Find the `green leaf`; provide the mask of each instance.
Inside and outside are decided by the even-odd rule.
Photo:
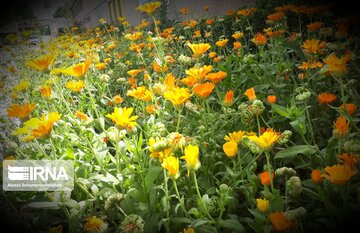
[[[310,147],[307,145],[296,145],[282,150],[277,153],[274,157],[276,159],[289,158],[293,158],[299,154],[310,155],[314,154],[316,151],[315,149]]]
[[[195,228],[208,223],[210,222],[210,220],[198,219],[194,221],[190,224],[190,227]]]
[[[152,166],[148,171],[145,177],[145,187],[148,193],[150,191],[155,184],[154,183],[154,182],[157,178],[162,170],[163,169],[159,166]]]
[[[233,230],[233,232],[238,232],[238,233],[242,232],[246,232],[245,228],[244,227],[238,220],[234,219],[228,219],[224,220],[220,220],[219,225],[220,227]]]
[[[289,118],[291,117],[291,112],[286,108],[276,104],[272,104],[272,110],[279,114],[280,115],[284,117]]]

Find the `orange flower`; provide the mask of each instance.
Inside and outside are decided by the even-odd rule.
[[[166,90],[170,90],[174,88],[176,85],[177,87],[176,82],[177,81],[175,76],[171,73],[170,73],[166,75],[163,85],[164,84],[166,88]]]
[[[210,52],[209,54],[209,58],[213,58],[216,57],[217,53],[215,52]]]
[[[213,19],[206,19],[206,24],[208,25],[212,25],[213,24],[215,20]]]
[[[168,69],[167,65],[166,64],[166,63],[162,65],[163,64],[160,64],[156,61],[154,61],[153,64],[153,68],[155,72],[160,72],[158,73],[162,72],[166,72]]]
[[[294,227],[295,223],[294,221],[291,221],[286,218],[284,213],[283,211],[280,211],[276,212],[269,214],[269,219],[272,224],[272,228],[274,231],[281,232],[285,232]]]
[[[248,97],[249,101],[252,101],[256,99],[255,91],[253,87],[252,87],[248,89],[247,89],[244,94],[245,95]]]
[[[346,164],[350,166],[350,167],[354,167],[355,165],[359,160],[359,155],[357,154],[352,154],[344,153],[340,155],[337,156],[345,163],[343,164]]]
[[[63,74],[72,76],[78,78],[83,78],[84,76],[87,72],[92,61],[88,60],[84,63],[82,63],[76,64],[70,67],[66,68],[61,71]]]
[[[337,138],[342,138],[348,135],[349,133],[349,128],[350,122],[348,122],[346,118],[343,116],[339,116],[341,117],[338,117],[334,124],[334,133]]]
[[[132,77],[134,77],[142,71],[143,70],[138,69],[135,69],[127,71],[127,75],[128,74]]]
[[[154,114],[156,112],[157,108],[155,105],[150,105],[146,106],[146,112],[150,114]]]
[[[226,46],[226,44],[227,44],[229,40],[227,39],[223,39],[221,40],[220,40],[215,43],[217,45],[215,46],[222,47]]]
[[[227,73],[223,71],[220,71],[216,73],[210,73],[205,76],[206,79],[216,84],[217,83],[226,77],[227,77]]]
[[[88,122],[90,119],[87,115],[80,111],[77,111],[75,114],[75,116],[79,118],[81,120],[85,122]]]
[[[186,101],[193,95],[191,93],[190,95],[189,89],[185,88],[179,88],[177,87],[173,89],[166,91],[163,96],[164,96],[165,99],[169,100],[173,104],[175,108],[181,108]]]
[[[180,80],[182,83],[189,87],[193,87],[197,82],[197,79],[192,76],[187,76],[187,77]]]
[[[119,95],[116,95],[112,97],[113,102],[117,104],[119,104],[123,102],[123,98]]]
[[[27,118],[36,106],[36,104],[32,104],[28,102],[23,105],[14,104],[10,106],[7,110],[7,113],[9,117]]]
[[[317,169],[313,169],[315,170],[312,170],[311,175],[311,179],[313,183],[317,184],[322,183],[324,179],[321,175],[321,171]]]
[[[268,39],[265,35],[261,33],[257,33],[252,40],[252,42],[256,44],[257,45],[262,45],[266,44]]]
[[[274,95],[269,95],[267,98],[267,100],[269,104],[273,104],[277,102],[277,97]]]
[[[215,87],[215,85],[213,83],[207,82],[203,84],[201,84],[195,85],[192,90],[193,90],[195,94],[196,94],[202,98],[207,98],[212,92]]]
[[[193,20],[189,20],[189,26],[190,28],[194,28],[197,24],[197,21]]]
[[[272,14],[267,16],[267,19],[274,22],[279,20],[285,16],[286,15],[282,12],[276,12]]]
[[[43,86],[42,86],[40,90],[41,94],[44,98],[50,98],[52,95],[52,91],[51,86],[45,85]]]
[[[323,23],[321,22],[313,22],[315,23],[311,23],[307,25],[306,24],[307,29],[312,32],[318,31],[321,27]]]
[[[43,71],[48,71],[49,68],[53,62],[55,58],[53,55],[49,54],[50,55],[45,55],[40,57],[35,60],[28,61],[26,64],[28,67],[38,70],[45,72]]]
[[[327,179],[330,180],[331,183],[339,185],[343,185],[347,183],[350,178],[356,174],[356,170],[348,165],[346,164],[342,165],[334,165],[330,167],[328,165],[325,169],[325,171],[328,173],[321,176]]]
[[[237,11],[237,14],[240,15],[245,16],[249,16],[253,14],[256,10],[256,8],[247,8],[249,9],[244,9]]]
[[[231,90],[230,90],[226,92],[223,103],[224,103],[224,105],[228,106],[232,105],[232,104],[234,101],[234,92]]]
[[[331,72],[337,72],[342,73],[347,71],[347,63],[350,59],[350,55],[348,55],[348,54],[340,58],[339,58],[333,53],[331,54],[323,60],[326,65],[326,71]]]
[[[271,182],[271,179],[273,180],[275,178],[275,174],[273,172],[272,177],[270,177],[269,172],[267,171],[265,171],[261,173],[260,172],[259,176],[261,183],[262,184],[268,186],[270,186]]]
[[[326,46],[326,42],[315,39],[309,39],[305,41],[302,46],[304,48],[304,52],[307,53],[312,53],[316,54],[319,53],[323,53]]]
[[[106,69],[104,68],[108,65],[104,62],[99,63],[95,64],[95,68],[99,70],[101,70]]]
[[[341,112],[345,112],[351,116],[352,115],[357,111],[357,105],[353,103],[348,103],[350,104],[345,104],[345,108],[343,104],[339,107],[339,109]]]
[[[189,8],[188,7],[184,7],[180,9],[179,12],[184,15],[187,15],[189,12]]]
[[[195,58],[199,58],[210,48],[212,47],[210,45],[206,43],[194,44],[188,43],[187,46],[189,46],[193,53],[193,55]]]
[[[317,68],[321,68],[323,65],[322,63],[317,61],[313,61],[312,63],[303,62],[302,65],[298,66],[299,69],[303,69],[308,70],[309,68],[313,69]]]
[[[41,122],[37,126],[36,128],[32,130],[32,135],[34,138],[38,138],[47,136],[52,130],[52,128],[55,122],[57,122],[61,117],[61,115],[56,112],[52,112],[48,115],[47,119],[45,115],[42,115]]]
[[[236,50],[240,49],[242,46],[241,42],[235,41],[237,42],[233,42],[233,49]]]
[[[318,95],[318,99],[319,105],[324,104],[331,103],[336,100],[337,96],[336,98],[336,95],[329,93],[322,93]]]

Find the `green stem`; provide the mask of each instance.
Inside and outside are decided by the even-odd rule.
[[[198,184],[197,180],[196,173],[195,171],[192,171],[194,180],[195,187],[196,189],[197,195],[202,206],[202,208],[205,212],[206,215],[213,221],[214,221],[213,217],[212,217],[208,211],[208,210],[204,202],[203,201],[202,197],[200,193]]]
[[[181,113],[181,109],[179,109],[178,112],[178,117],[177,121],[176,132],[180,131],[179,130],[180,123]]]
[[[186,216],[188,216],[187,209],[186,211],[185,205],[183,201],[180,196],[177,186],[176,180],[174,179],[172,179],[174,184],[175,191],[178,199],[180,203],[180,205]]]
[[[272,176],[272,169],[270,161],[270,155],[268,151],[266,151],[265,154],[267,162],[267,167],[270,179],[271,189],[272,193],[274,193],[273,177]]]
[[[167,223],[163,225],[165,225],[166,231],[168,233],[170,233],[169,224],[170,215],[169,211],[170,207],[169,198],[170,200],[169,195],[168,186],[167,181],[168,183],[168,178],[167,176],[166,169],[163,169],[164,181],[165,195],[166,205],[165,210]]]
[[[262,134],[261,133],[261,128],[260,124],[259,117],[260,116],[256,115],[256,118],[258,130],[258,135]]]

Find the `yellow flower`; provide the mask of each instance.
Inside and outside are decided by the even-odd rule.
[[[40,90],[41,94],[44,98],[50,98],[52,95],[52,91],[51,86],[45,85],[43,86],[42,86]]]
[[[163,159],[169,156],[172,152],[172,150],[169,146],[167,142],[164,138],[159,138],[155,139],[151,137],[148,141],[150,156],[152,158],[158,158],[161,163],[162,163]]]
[[[86,223],[84,225],[84,231],[87,233],[97,233],[104,232],[107,230],[108,226],[108,224],[101,219],[95,216],[91,216],[86,219]]]
[[[142,32],[136,32],[132,34],[125,34],[124,38],[125,37],[127,39],[132,40],[130,41],[135,41],[141,38],[143,34]]]
[[[185,155],[181,157],[180,158],[185,160],[187,165],[188,172],[188,176],[191,169],[196,170],[200,167],[200,162],[198,158],[199,156],[199,146],[189,145],[187,146],[186,146],[184,151]]]
[[[91,63],[90,59],[89,61],[88,59],[85,63],[81,63],[77,64],[74,65],[69,67],[62,70],[61,71],[63,74],[72,76],[78,78],[83,78],[84,76],[87,72]]]
[[[67,88],[73,91],[74,92],[80,92],[85,86],[85,85],[84,81],[80,80],[81,81],[71,81],[66,83],[65,86]]]
[[[238,39],[239,39],[243,36],[243,32],[235,32],[232,36],[233,38],[237,40]]]
[[[169,175],[169,177],[173,179],[177,179],[180,175],[179,170],[179,159],[173,156],[169,156],[169,157],[164,158],[162,163],[162,167],[163,167],[168,171]]]
[[[207,50],[211,48],[211,46],[207,43],[194,44],[188,43],[187,46],[189,46],[193,53],[193,56],[196,58],[200,58]]]
[[[239,131],[235,132],[229,133],[229,135],[227,135],[223,138],[227,141],[232,141],[238,143],[240,142],[242,138],[246,133],[245,131]]]
[[[49,54],[50,55],[45,55],[40,57],[35,60],[31,60],[26,63],[27,66],[34,69],[42,71],[48,71],[48,70],[50,66],[53,62],[55,58],[53,55]]]
[[[209,65],[210,66],[205,65],[204,66],[200,68],[194,67],[190,68],[190,69],[185,71],[186,74],[194,78],[199,82],[202,82],[207,74],[211,72],[213,68],[213,66]]]
[[[136,9],[140,11],[141,12],[145,12],[149,14],[151,14],[162,5],[161,4],[159,1],[153,1],[155,2],[150,2],[143,5],[137,7]]]
[[[228,141],[230,142],[226,142],[223,146],[223,150],[227,157],[231,158],[237,155],[238,151],[238,145],[237,143],[233,141]]]
[[[135,69],[127,71],[127,75],[128,74],[132,77],[134,77],[142,71],[143,70],[138,69]]]
[[[270,205],[270,204],[269,200],[265,199],[257,198],[256,201],[257,205],[257,209],[261,212],[264,213],[269,209]]]
[[[35,108],[36,104],[32,104],[28,102],[23,105],[14,104],[10,106],[7,110],[8,116],[10,117],[27,118],[33,110]]]
[[[304,52],[307,53],[312,53],[316,54],[319,53],[323,53],[324,50],[326,46],[326,42],[315,39],[309,39],[305,41],[302,46],[304,48]]]
[[[223,39],[221,40],[220,40],[215,43],[217,45],[215,46],[222,47],[226,46],[226,44],[227,44],[229,40],[227,39]]]
[[[116,125],[118,128],[123,129],[130,130],[130,131],[138,124],[134,121],[139,117],[137,116],[131,116],[132,112],[133,112],[133,108],[117,108],[117,106],[114,110],[114,112],[110,114],[107,114],[106,117],[110,118]]]
[[[221,71],[214,73],[210,73],[206,75],[206,79],[216,84],[217,83],[219,82],[226,77],[227,77],[227,73],[223,71]]]
[[[48,229],[47,230],[45,233],[62,233],[63,231],[63,226],[61,225],[59,225],[55,227],[51,227]]]
[[[326,71],[331,72],[333,72],[342,73],[347,71],[347,63],[350,59],[350,56],[348,55],[342,56],[344,57],[338,58],[334,53],[332,54],[331,54],[323,60],[326,65],[325,67],[324,67]]]
[[[13,87],[13,90],[19,92],[21,92],[25,90],[30,86],[30,82],[23,80],[21,80],[18,84]]]
[[[194,228],[187,228],[183,229],[183,232],[178,232],[181,233],[195,233],[195,232]]]
[[[77,111],[75,114],[76,118],[77,117],[81,120],[85,122],[91,121],[90,120],[90,119],[87,115],[80,111]]]
[[[163,96],[164,96],[164,98],[168,100],[173,104],[175,108],[181,108],[185,102],[186,101],[192,96],[187,88],[183,88],[175,87],[174,89],[166,91]]]
[[[150,102],[152,99],[152,95],[150,91],[144,86],[140,86],[140,87],[135,88],[137,89],[130,90],[127,92],[127,96],[130,96],[135,98],[139,100],[144,100],[142,101]]]
[[[330,182],[335,184],[342,185],[346,184],[349,179],[356,174],[356,170],[350,166],[346,164],[342,164],[344,165],[334,165],[330,167],[328,165],[325,169],[325,171],[328,173],[321,176],[327,179],[331,181]]]
[[[254,135],[250,136],[245,136],[249,139],[257,144],[261,149],[265,150],[269,150],[277,141],[279,137],[279,134],[271,129],[266,131],[261,135],[259,136]]]

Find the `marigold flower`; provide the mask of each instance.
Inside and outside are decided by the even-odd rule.
[[[210,73],[205,76],[206,79],[216,84],[217,83],[219,82],[226,77],[227,77],[227,73],[223,71],[221,71],[214,73]]]
[[[45,86],[42,86],[40,90],[41,94],[44,98],[50,98],[52,95],[52,91],[51,86],[47,85],[43,85]]]
[[[192,50],[193,54],[194,57],[196,58],[200,58],[207,50],[211,48],[211,46],[207,43],[194,44],[188,43],[187,46]]]
[[[336,100],[337,96],[336,98],[336,95],[329,93],[322,93],[318,95],[318,99],[319,105],[331,103]]]
[[[232,141],[229,141],[224,144],[223,145],[223,150],[227,157],[231,158],[237,155],[238,151],[238,144],[236,142]]]
[[[191,169],[196,171],[200,166],[199,155],[199,147],[195,145],[189,145],[185,147],[184,153],[185,155],[181,157],[180,158],[180,159],[184,159],[186,161],[188,172],[188,176]]]
[[[164,93],[164,98],[168,100],[173,104],[175,108],[181,108],[186,101],[193,95],[191,94],[190,94],[189,90],[190,89],[177,87],[172,90],[169,90]]]
[[[84,226],[84,231],[87,233],[96,233],[105,232],[108,228],[108,224],[101,219],[95,216],[92,216],[87,218],[85,223]]]
[[[185,228],[184,227],[183,232],[179,232],[182,233],[195,233],[195,232],[194,228]]]
[[[196,85],[192,89],[195,94],[202,98],[207,98],[212,92],[215,87],[216,86],[212,83],[208,82],[205,83]]]
[[[232,34],[232,37],[237,40],[238,39],[239,39],[243,36],[243,32],[234,32],[236,33]]]
[[[246,133],[247,132],[239,130],[241,131],[238,131],[230,133],[224,137],[224,140],[228,141],[232,141],[238,143],[241,141],[242,137],[246,135]]]
[[[285,16],[286,15],[282,12],[276,12],[272,14],[267,16],[267,19],[274,22],[279,20]]]
[[[34,69],[39,70],[45,72],[43,71],[48,71],[50,66],[51,66],[55,59],[54,55],[48,54],[49,55],[44,55],[34,60],[31,60],[26,63],[27,66]]]
[[[169,177],[173,179],[177,179],[180,175],[179,170],[179,159],[173,156],[168,156],[163,159],[162,166],[163,167],[168,171],[169,175]]]
[[[110,114],[107,114],[106,117],[110,118],[116,125],[119,129],[133,130],[134,128],[137,124],[135,121],[138,117],[139,116],[131,116],[132,112],[133,112],[133,108],[117,108],[117,106],[114,110],[114,112]]]
[[[27,89],[28,89],[29,85],[30,87],[30,82],[25,80],[21,80],[18,84],[13,87],[13,91],[21,92]]]
[[[271,130],[273,129],[269,129],[259,136],[255,135],[250,136],[246,136],[247,138],[256,143],[260,148],[264,150],[268,150],[272,148],[272,146],[276,143],[279,138],[280,137],[278,132]]]
[[[167,142],[164,138],[157,138],[155,141],[155,139],[151,137],[148,141],[150,156],[152,158],[158,158],[162,164],[163,158],[170,156],[172,152],[172,148],[170,148],[168,143]]]
[[[321,22],[315,22],[311,23],[307,25],[306,26],[309,31],[314,32],[318,31],[321,27],[323,23]]]
[[[273,173],[272,172],[272,177],[270,177],[269,172],[267,171],[265,171],[259,174],[259,176],[260,180],[262,185],[270,186],[271,182],[271,178],[272,180],[275,178],[275,174]]]
[[[145,12],[149,14],[151,14],[155,12],[159,7],[160,9],[161,3],[162,2],[156,1],[152,2],[150,2],[137,7],[136,9],[141,12]]]
[[[257,205],[257,209],[261,212],[264,213],[269,209],[270,205],[270,204],[269,200],[260,198],[257,198],[256,201]]]
[[[328,173],[321,176],[329,180],[331,183],[339,185],[343,185],[347,183],[350,178],[356,174],[356,170],[350,166],[346,164],[342,164],[344,165],[334,165],[330,167],[328,165],[325,169],[325,171]]]
[[[77,111],[75,114],[76,117],[85,122],[91,121],[90,120],[90,119],[87,115],[80,111]]]
[[[348,135],[349,133],[349,128],[350,122],[348,122],[346,118],[343,116],[339,116],[341,117],[338,117],[334,124],[334,133],[337,138],[342,138]]]
[[[187,76],[187,77],[180,80],[180,82],[181,82],[187,86],[189,87],[193,87],[197,82],[197,79],[195,77],[191,76]]]
[[[157,109],[156,105],[148,105],[148,107],[147,105],[145,109],[146,111],[146,112],[150,114],[154,114],[155,113]]]
[[[27,118],[36,106],[36,104],[32,104],[28,102],[23,105],[15,104],[12,105],[7,109],[7,113],[9,117]]]
[[[241,42],[237,41],[235,42],[233,42],[233,49],[236,50],[240,49],[242,46]]]
[[[249,101],[252,101],[256,99],[255,91],[253,87],[252,87],[248,89],[247,89],[244,94],[245,95],[247,96]]]
[[[234,92],[231,90],[230,90],[226,92],[223,103],[225,104],[223,105],[229,106],[233,104],[234,100]]]
[[[134,77],[141,72],[143,71],[139,69],[134,69],[132,70],[127,71],[127,75],[128,74],[132,77]]]
[[[227,44],[229,40],[227,39],[223,39],[221,40],[220,40],[215,43],[217,45],[215,46],[222,47],[226,46],[226,44]]]
[[[79,63],[71,66],[62,70],[61,72],[66,75],[69,75],[78,78],[83,78],[87,72],[92,61],[88,60],[87,61],[83,63]]]
[[[102,62],[95,64],[95,68],[98,70],[104,70],[106,68],[107,64],[108,63]]]
[[[257,45],[262,45],[266,44],[268,39],[265,35],[261,33],[257,33],[252,40],[252,42],[256,44]]]
[[[80,80],[78,81],[70,81],[65,84],[65,87],[73,91],[74,92],[80,92],[85,86],[85,85],[84,81]]]
[[[330,72],[343,73],[347,71],[347,63],[350,59],[350,55],[346,55],[340,58],[339,58],[333,53],[331,54],[323,60],[326,65],[325,68],[326,71]]]
[[[141,32],[136,32],[132,34],[125,34],[124,36],[125,38],[130,40],[132,41],[136,41],[142,37],[143,33]]]
[[[345,108],[343,104],[341,105],[340,105],[339,109],[341,112],[345,112],[351,116],[352,115],[357,111],[357,105],[353,103],[347,103],[349,104],[345,104]]]
[[[256,8],[247,8],[249,9],[244,9],[237,11],[237,14],[240,15],[245,16],[249,16],[253,14],[256,10]]]
[[[190,68],[190,69],[185,71],[185,73],[189,76],[190,76],[194,78],[199,82],[201,82],[205,79],[206,75],[212,71],[213,67],[214,66],[208,65],[204,65],[204,66],[200,68],[194,67]]]
[[[323,53],[326,46],[326,42],[315,39],[309,39],[305,41],[302,46],[304,50],[305,53],[315,53],[313,54]]]
[[[152,95],[150,91],[144,86],[140,86],[135,89],[131,90],[128,90],[127,95],[128,96],[130,96],[136,98],[136,99],[144,101],[149,102],[152,100]]]
[[[283,211],[280,211],[276,212],[269,214],[269,219],[272,224],[272,228],[274,231],[281,232],[285,232],[289,230],[295,226],[295,222],[291,220],[286,219],[286,218]]]
[[[344,164],[350,165],[348,166],[353,167],[355,166],[355,165],[359,160],[359,156],[358,154],[354,154],[344,153],[337,156],[344,162]]]
[[[119,95],[116,95],[112,97],[113,102],[117,104],[119,104],[123,102],[123,98]]]
[[[274,95],[269,95],[267,98],[267,100],[269,104],[273,104],[277,102],[277,97]]]
[[[189,8],[188,7],[184,7],[180,9],[179,12],[184,15],[187,15],[189,12]]]
[[[311,179],[313,183],[317,184],[322,183],[324,179],[321,175],[321,171],[318,169],[313,169],[311,173]]]

